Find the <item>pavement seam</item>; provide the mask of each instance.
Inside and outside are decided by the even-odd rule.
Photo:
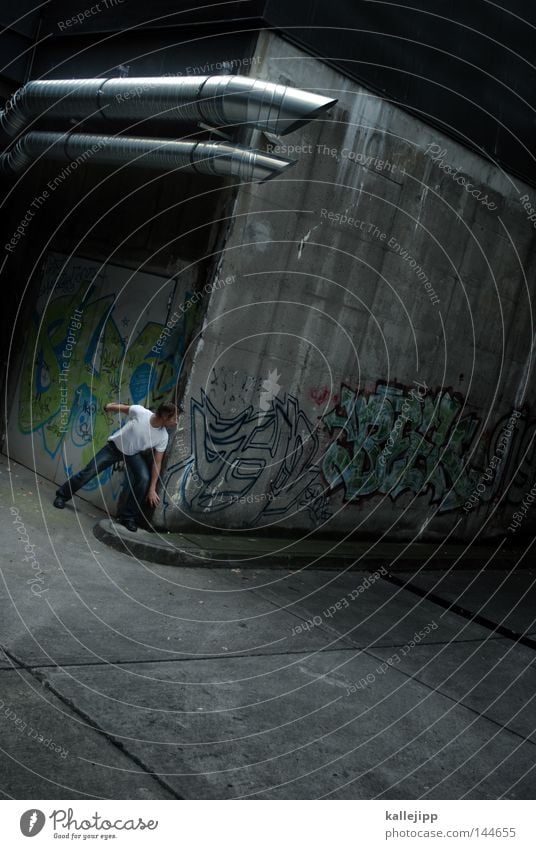
[[[148,775],[160,784],[178,800],[184,799],[176,793],[173,787],[155,773],[137,756],[131,753],[124,744],[106,732],[88,715],[71,700],[55,689],[45,675],[40,675],[37,668],[19,667],[31,674],[60,700],[81,717],[95,730],[141,768]],[[489,722],[504,731],[531,745],[536,746],[536,741],[499,721],[485,712],[481,712],[464,701],[427,682],[416,675],[398,667],[397,671],[407,679],[415,682],[426,689],[469,711],[473,714]],[[375,660],[383,662],[383,657],[367,649],[360,649],[363,653]],[[342,649],[332,649],[328,651],[341,651],[346,652],[355,651],[355,646]],[[108,664],[73,664],[71,666],[105,666]],[[222,657],[206,657],[199,660],[220,660]],[[309,654],[309,652],[294,652],[298,654]],[[258,655],[262,656],[271,657],[278,655]],[[250,656],[239,656],[235,659],[239,659]],[[7,656],[11,658],[11,653],[6,652]],[[51,667],[60,669],[63,667]],[[16,662],[16,658],[12,658]]]
[[[177,800],[183,800],[183,797],[179,796],[173,786],[154,772],[136,755],[129,751],[125,744],[101,728],[97,722],[70,699],[56,689],[45,675],[40,673],[38,669],[21,667],[22,670],[27,672],[73,712],[83,719],[85,723],[125,756],[132,761],[148,776],[169,793]],[[8,649],[1,647],[5,655],[15,663],[21,663]]]
[[[265,653],[240,654],[210,655],[170,659],[160,658],[141,660],[121,660],[97,662],[73,662],[58,664],[31,664],[24,666],[0,669],[0,673],[4,671],[16,671],[16,669],[28,670],[37,669],[90,668],[113,666],[120,666],[124,667],[132,665],[173,663],[194,662],[212,660],[220,661],[226,659],[247,659],[257,657],[282,657],[290,655],[310,655],[312,650],[294,650],[296,651]],[[341,651],[355,651],[357,646],[346,646],[341,649],[336,648],[316,649],[315,652],[322,651],[328,652]],[[381,648],[391,648],[391,646],[381,646]]]

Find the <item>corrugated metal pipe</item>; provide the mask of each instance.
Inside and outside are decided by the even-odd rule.
[[[243,76],[196,76],[192,77],[164,77],[52,80],[30,81],[15,93],[0,116],[0,129],[10,138],[17,137],[34,119],[60,117],[81,120],[87,118],[129,122],[151,118],[159,120],[192,123],[203,122],[212,126],[250,125],[282,136],[307,123],[335,104],[336,100],[297,89]]]
[[[75,133],[29,132],[16,142],[10,151],[0,154],[0,172],[9,175],[18,173],[26,169],[30,163],[38,157],[69,162],[72,169],[86,163],[111,164],[120,164],[128,162],[145,167],[166,170],[181,168],[203,174],[240,177],[243,181],[265,181],[279,174],[294,162],[285,158],[225,142],[195,142]]]

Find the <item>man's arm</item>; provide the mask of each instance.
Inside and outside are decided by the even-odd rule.
[[[130,409],[130,405],[123,404],[117,403],[108,403],[104,405],[103,410],[106,412],[113,412],[124,413],[128,414]]]
[[[155,451],[153,454],[153,462],[151,474],[151,479],[147,495],[147,500],[151,507],[156,507],[160,502],[160,498],[156,492],[156,488],[159,478],[164,452]]]

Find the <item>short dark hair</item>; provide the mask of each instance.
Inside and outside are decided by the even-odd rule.
[[[157,415],[163,418],[169,418],[177,415],[182,411],[182,407],[172,402],[167,401],[160,404],[156,411]]]

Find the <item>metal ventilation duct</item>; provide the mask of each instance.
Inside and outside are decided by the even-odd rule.
[[[19,139],[11,150],[0,155],[0,172],[11,175],[25,170],[37,157],[70,162],[72,167],[87,163],[108,164],[122,164],[127,162],[145,167],[166,170],[181,168],[203,174],[238,177],[245,181],[265,181],[279,174],[295,162],[288,159],[224,142],[195,142],[73,133],[29,132]]]
[[[117,78],[31,81],[15,93],[0,116],[0,128],[10,137],[15,137],[38,117],[62,117],[80,120],[88,117],[127,122],[150,118],[167,121],[184,122],[203,122],[214,126],[249,125],[280,135],[287,134],[313,119],[335,104],[336,100],[297,89],[242,76],[198,76],[184,77]]]

